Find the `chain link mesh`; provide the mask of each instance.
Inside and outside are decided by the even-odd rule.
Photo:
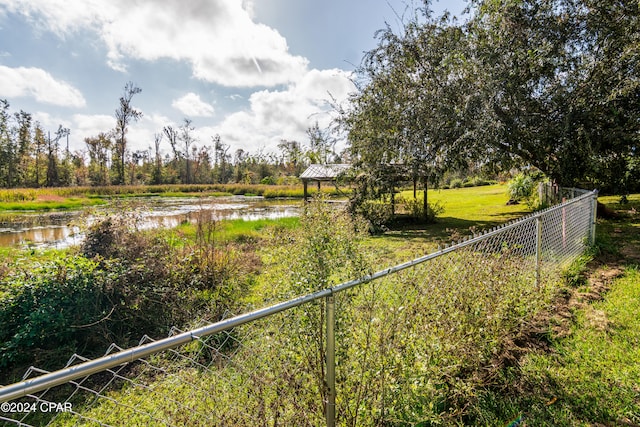
[[[592,237],[595,192],[580,196],[564,204],[443,248],[427,261],[382,278],[336,293],[336,409],[338,425],[391,425],[427,421],[436,414],[461,408],[473,401],[473,385],[493,376],[502,350],[545,305],[546,296],[558,282],[559,272],[583,252]],[[325,302],[321,299],[206,337],[200,337],[185,345],[6,403],[0,415],[0,421],[6,425],[165,426],[324,425],[327,394],[325,375]],[[47,373],[34,367],[24,375],[25,380]],[[87,361],[74,354],[67,367]],[[113,344],[107,351],[107,355],[123,350]],[[144,336],[141,345],[152,341]]]

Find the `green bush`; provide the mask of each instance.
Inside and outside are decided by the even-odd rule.
[[[449,185],[449,188],[461,188],[463,185],[463,180],[458,178],[454,178],[456,179],[452,179]]]
[[[536,182],[530,174],[519,173],[508,183],[507,188],[508,194],[511,201],[519,202],[524,200],[531,196],[536,186]]]
[[[265,185],[275,185],[276,183],[276,182],[273,177],[269,176],[265,177],[260,181],[260,184]]]
[[[370,200],[366,200],[358,206],[354,213],[361,216],[369,222],[369,231],[374,234],[377,234],[385,231],[393,218],[392,208],[390,204],[379,201]]]
[[[106,277],[98,267],[98,262],[80,257],[69,257],[40,265],[18,270],[4,277],[0,285],[0,289],[4,290],[4,295],[0,302],[0,352],[0,366],[6,374],[10,368],[25,362],[32,362],[34,357],[45,365],[49,365],[50,359],[61,357],[68,358],[81,343],[81,347],[92,346],[99,339],[87,325],[93,324],[108,316],[113,306],[105,291]]]
[[[434,222],[438,216],[444,212],[444,207],[441,202],[432,203],[428,203],[426,215],[424,211],[424,195],[419,195],[418,197],[401,198],[397,201],[409,215],[412,219],[423,221],[430,223]]]
[[[27,264],[0,278],[0,354],[1,382],[16,379],[13,375],[33,363],[46,369],[59,368],[75,351],[91,358],[102,354],[113,341],[121,346],[132,346],[145,334],[155,338],[165,338],[172,326],[184,327],[196,318],[218,319],[225,312],[234,309],[250,277],[234,245],[216,241],[216,224],[201,217],[194,241],[171,242],[161,231],[141,232],[125,222],[108,219],[91,227],[79,254],[36,265]]]
[[[463,183],[463,187],[473,187],[480,186],[491,185],[496,183],[496,181],[488,180],[478,176],[475,176],[471,177],[467,177]]]

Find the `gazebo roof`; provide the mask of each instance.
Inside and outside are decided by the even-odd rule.
[[[338,177],[342,173],[343,173],[352,166],[349,164],[311,164],[300,176],[301,179],[306,180],[332,180]]]

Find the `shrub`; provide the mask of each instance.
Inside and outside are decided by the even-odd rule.
[[[328,286],[333,282],[350,279],[363,273],[359,244],[367,227],[366,222],[360,218],[353,219],[345,210],[333,206],[325,201],[322,196],[318,196],[310,203],[306,205],[300,219],[300,226],[294,230],[287,230],[285,234],[280,234],[274,243],[277,248],[274,253],[278,253],[276,260],[288,259],[283,267],[287,270],[286,279],[293,282],[295,291],[300,294],[315,291]]]
[[[55,360],[59,356],[67,358],[80,343],[84,346],[91,346],[102,337],[85,325],[95,324],[104,318],[108,318],[112,305],[104,291],[105,277],[99,270],[97,262],[80,257],[69,257],[18,271],[5,277],[0,286],[6,292],[0,302],[0,322],[3,326],[0,331],[0,366],[4,370],[29,361],[36,355],[40,362],[49,365],[53,354]]]
[[[420,195],[416,198],[411,197],[407,198],[400,198],[399,202],[412,219],[424,221],[430,223],[435,222],[437,217],[444,212],[444,207],[441,202],[432,203],[428,203],[426,215],[424,211],[424,195]]]
[[[529,174],[520,173],[513,178],[508,184],[507,189],[510,200],[516,202],[522,201],[526,199],[531,196],[536,185],[536,181]]]
[[[389,224],[393,218],[392,208],[390,204],[379,201],[370,200],[366,200],[359,205],[355,210],[355,214],[362,216],[369,223],[369,231],[374,234],[380,233],[386,231]]]
[[[463,180],[458,178],[454,179],[452,179],[449,185],[449,188],[461,188],[463,185]]]
[[[466,179],[465,180],[463,184],[464,187],[469,187],[484,186],[494,184],[496,183],[496,181],[488,180],[478,176],[474,176]]]
[[[231,244],[222,244],[216,240],[216,222],[201,218],[194,243],[170,241],[160,230],[138,231],[125,221],[107,219],[92,226],[79,254],[33,266],[27,265],[0,278],[0,322],[3,326],[0,336],[0,367],[5,376],[33,362],[44,368],[59,368],[74,351],[90,357],[101,355],[112,341],[124,347],[137,343],[142,335],[164,338],[172,326],[182,327],[197,318],[218,319],[225,312],[234,309],[250,278],[237,250]]]
[[[260,184],[265,185],[275,185],[276,183],[276,182],[272,176],[266,176],[268,177],[264,177],[260,182]]]

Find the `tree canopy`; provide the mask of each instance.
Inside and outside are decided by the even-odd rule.
[[[403,24],[399,32],[388,27],[378,32],[378,46],[366,54],[358,72],[359,91],[352,97],[352,105],[342,118],[348,130],[351,152],[357,166],[380,183],[386,166],[399,163],[414,175],[427,176],[436,182],[445,170],[470,163],[533,166],[561,185],[583,184],[625,193],[638,172],[637,149],[640,132],[640,75],[638,65],[640,43],[639,2],[627,0],[602,3],[595,0],[486,0],[470,2],[470,14],[462,24],[446,15],[436,18],[429,10],[429,1],[424,1]]]

